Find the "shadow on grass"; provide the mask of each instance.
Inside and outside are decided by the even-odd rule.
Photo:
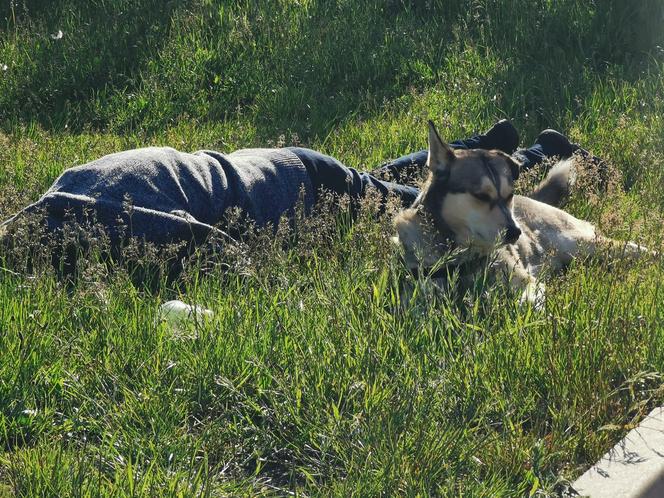
[[[121,133],[138,129],[149,133],[182,120],[213,121],[245,118],[255,123],[259,138],[272,139],[280,132],[292,132],[304,139],[325,136],[341,121],[355,115],[365,116],[381,112],[382,104],[412,90],[439,86],[455,55],[466,46],[500,58],[502,69],[486,84],[501,91],[504,115],[532,117],[524,126],[555,126],[567,112],[574,114],[606,67],[620,67],[625,78],[637,78],[664,37],[658,28],[664,11],[658,0],[647,0],[636,6],[626,0],[596,4],[572,0],[549,3],[509,0],[503,2],[391,0],[384,2],[312,2],[308,4],[275,4],[264,0],[238,2],[160,1],[24,2],[0,10],[6,19],[5,40],[0,47],[0,55],[10,62],[6,77],[0,84],[0,122],[5,128],[36,121],[46,129],[110,128]],[[491,103],[486,103],[489,113],[495,113]],[[63,37],[52,39],[62,29]]]
[[[7,66],[0,84],[0,121],[7,127],[19,123],[37,122],[46,129],[62,129],[66,125],[73,129],[105,127],[108,123],[98,106],[110,94],[119,90],[123,91],[129,101],[140,81],[140,73],[169,34],[170,20],[173,11],[185,2],[176,0],[166,1],[154,0],[105,2],[100,0],[69,2],[62,0],[49,1],[43,0],[32,1],[20,0],[0,8],[0,19],[4,20],[5,29],[0,30],[0,57]]]

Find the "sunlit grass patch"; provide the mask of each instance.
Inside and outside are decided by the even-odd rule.
[[[201,248],[169,279],[166,255],[137,244],[129,252],[134,266],[108,260],[102,241],[80,261],[76,283],[60,280],[35,233],[24,233],[12,260],[0,260],[0,493],[18,496],[111,496],[326,495],[554,496],[662,399],[663,323],[662,264],[659,260],[628,263],[575,262],[569,272],[547,278],[547,303],[543,312],[524,307],[499,284],[441,293],[425,280],[409,276],[389,238],[393,234],[390,213],[379,215],[370,201],[352,225],[346,209],[326,209],[292,227],[245,234],[241,244]],[[425,120],[434,118],[447,141],[486,129],[498,118],[510,117],[521,133],[521,146],[529,146],[543,127],[556,127],[607,161],[608,189],[590,171],[573,194],[566,209],[597,224],[605,234],[662,249],[663,93],[661,3],[488,1],[338,2],[92,1],[11,2],[0,10],[0,219],[38,198],[64,169],[119,150],[149,145],[167,145],[185,151],[299,144],[318,149],[363,170],[426,146]],[[160,317],[160,304],[173,298],[212,310],[212,318],[175,325]],[[416,290],[411,299],[404,299],[404,281]]]

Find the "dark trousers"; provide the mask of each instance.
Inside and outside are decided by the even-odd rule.
[[[397,195],[404,207],[410,206],[419,194],[419,189],[409,184],[419,177],[426,166],[428,151],[423,150],[403,156],[381,166],[369,173],[361,172],[354,168],[346,166],[336,159],[310,149],[293,147],[289,149],[298,156],[303,163],[311,179],[316,195],[322,190],[341,195],[347,195],[353,200],[362,199],[370,189],[375,189],[384,199],[389,195]],[[538,143],[527,149],[521,149],[514,154],[522,164],[522,169],[529,169],[549,157]],[[482,136],[475,136],[448,144],[455,149],[464,149],[483,148]]]

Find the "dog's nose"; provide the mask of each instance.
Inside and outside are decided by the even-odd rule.
[[[515,226],[510,226],[512,227],[508,227],[505,234],[504,239],[507,244],[511,244],[517,241],[520,236],[522,232],[519,228]]]

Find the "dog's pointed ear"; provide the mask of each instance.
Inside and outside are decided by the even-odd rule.
[[[433,122],[431,120],[428,122],[429,128],[429,148],[427,164],[432,173],[437,174],[448,175],[451,164],[455,159],[455,155],[451,147],[442,140],[439,135]]]
[[[511,156],[507,156],[507,161],[510,167],[513,180],[514,182],[518,179],[522,165],[519,161],[515,159]]]
[[[517,180],[520,174],[521,169],[523,166],[521,162],[517,159],[510,155],[502,151],[496,151],[500,156],[504,158],[510,168],[510,171],[513,181]]]

